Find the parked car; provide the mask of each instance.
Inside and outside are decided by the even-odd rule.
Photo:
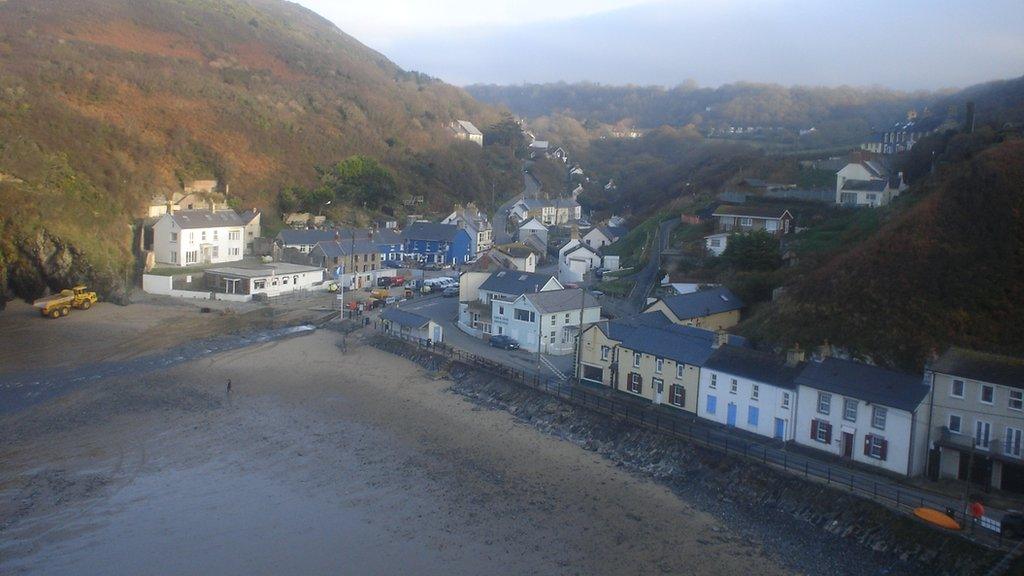
[[[377,287],[389,287],[392,285],[393,279],[392,277],[382,276],[377,279]]]
[[[389,268],[400,269],[402,268],[402,264],[400,263],[401,262],[388,260],[384,262],[384,266]]]
[[[520,347],[518,342],[514,339],[506,335],[496,335],[491,337],[489,344],[490,346],[509,350],[518,350]]]
[[[449,286],[444,289],[442,293],[443,297],[457,297],[459,294],[459,288],[456,286]]]

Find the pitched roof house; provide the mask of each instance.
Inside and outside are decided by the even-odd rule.
[[[775,235],[788,234],[791,230],[793,217],[789,210],[783,207],[771,206],[731,205],[720,205],[713,211],[713,217],[717,220],[718,230],[726,232],[746,232],[762,230]]]
[[[847,164],[836,173],[836,203],[846,206],[866,206],[875,207],[887,204],[907,188],[902,172],[895,172],[891,170],[886,162],[879,160],[859,160]]]
[[[648,306],[644,312],[661,311],[675,323],[715,330],[728,328],[738,323],[744,303],[726,287],[721,286],[693,292],[664,297]]]
[[[457,139],[468,140],[483,147],[483,134],[473,123],[467,120],[454,120],[450,126]]]

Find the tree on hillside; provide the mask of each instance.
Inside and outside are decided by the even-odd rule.
[[[733,267],[739,270],[748,271],[759,271],[772,270],[778,267],[779,261],[779,240],[769,233],[762,231],[756,231],[744,234],[734,234],[729,237],[726,249],[723,254],[723,259]]]
[[[348,158],[326,169],[319,168],[322,189],[330,192],[334,199],[374,210],[394,202],[398,197],[397,185],[391,172],[373,158],[357,155]]]
[[[503,120],[487,128],[483,132],[485,145],[502,145],[516,151],[523,146],[523,135],[520,127],[511,116],[506,116]]]

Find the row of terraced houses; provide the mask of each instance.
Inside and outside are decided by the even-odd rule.
[[[960,478],[1011,491],[1024,493],[1024,360],[954,348],[932,359],[923,374],[907,374],[840,357],[827,344],[809,351],[795,347],[782,356],[754,349],[742,338],[724,332],[738,321],[741,302],[725,287],[665,298],[635,317],[597,322],[584,330],[576,372],[582,383],[613,388],[621,393],[752,433],[796,444],[899,475]]]

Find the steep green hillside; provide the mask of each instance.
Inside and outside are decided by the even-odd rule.
[[[459,89],[414,72],[406,72],[308,10],[281,0],[85,0],[44,2],[13,0],[0,2],[0,178],[2,242],[0,246],[0,284],[27,298],[37,296],[45,286],[57,289],[73,278],[96,283],[112,296],[130,266],[130,220],[154,194],[178,189],[183,179],[212,176],[226,183],[240,204],[272,208],[280,188],[315,185],[317,169],[357,154],[378,159],[392,173],[400,195],[424,196],[425,203],[416,210],[439,210],[454,200],[490,200],[494,184],[501,199],[517,187],[518,169],[507,147],[483,149],[451,138],[446,126],[453,118],[469,119],[482,128],[501,120],[499,111],[479,104]]]
[[[1018,136],[984,129],[975,134],[964,134],[949,139],[938,158],[936,173],[911,188],[910,198],[904,199],[878,231],[862,241],[842,246],[826,261],[794,279],[787,288],[786,297],[765,306],[740,328],[748,335],[782,344],[816,345],[826,340],[884,364],[917,369],[933,348],[940,350],[952,344],[1018,355],[1024,354],[1024,225],[1024,141]]]

